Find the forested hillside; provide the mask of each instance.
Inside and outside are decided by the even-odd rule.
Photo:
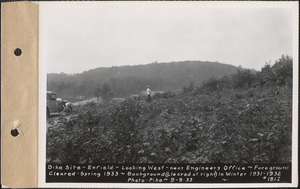
[[[152,102],[148,103],[143,99],[135,99],[129,98],[120,103],[90,103],[79,106],[75,106],[72,112],[65,112],[57,120],[50,118],[47,123],[47,162],[66,163],[279,163],[286,163],[291,162],[292,136],[292,85],[293,67],[292,58],[284,55],[273,65],[265,65],[261,71],[254,73],[249,70],[241,70],[234,74],[218,78],[212,78],[198,86],[191,84],[185,87],[181,93],[175,94],[171,92],[155,95]]]
[[[66,74],[62,73],[58,74],[50,73],[47,76],[47,90],[53,91],[57,92],[58,96],[71,100],[76,100],[76,98],[81,97],[87,98],[97,96],[104,85],[112,90],[114,97],[125,97],[134,94],[140,94],[142,90],[146,89],[147,85],[150,85],[153,90],[165,91],[182,89],[182,87],[190,82],[193,82],[197,85],[207,80],[213,76],[218,77],[235,73],[238,69],[237,67],[230,65],[210,62],[192,61],[184,61],[186,62],[154,63],[145,65],[127,66],[103,68],[103,67],[94,69],[78,74]]]

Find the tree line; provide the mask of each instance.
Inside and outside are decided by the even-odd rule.
[[[183,62],[159,63],[153,63],[144,65],[126,66],[104,68],[102,67],[83,72],[78,74],[52,73],[47,74],[47,90],[57,92],[58,96],[71,101],[100,96],[104,98],[111,97],[127,97],[134,94],[139,94],[149,85],[155,90],[168,91],[178,90],[191,81],[196,84],[200,84],[204,81],[208,80],[212,75],[217,78],[229,74],[234,74],[239,68],[231,65],[213,62],[195,61],[185,61]]]

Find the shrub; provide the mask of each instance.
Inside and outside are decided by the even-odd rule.
[[[232,75],[232,79],[234,88],[249,88],[254,86],[256,79],[256,74],[252,72],[252,71],[248,69],[243,69],[245,70],[238,70],[237,73]]]
[[[189,82],[189,85],[188,86],[184,86],[182,91],[184,92],[182,93],[186,93],[193,92],[195,88],[194,83],[195,82]]]
[[[278,85],[291,84],[292,79],[293,75],[293,59],[289,56],[285,55],[287,56],[282,55],[280,59],[276,61],[272,68],[276,77],[276,82]]]
[[[156,95],[151,103],[147,103],[143,100],[129,99],[119,103],[89,103],[78,106],[74,106],[71,112],[62,116],[49,119],[47,123],[47,161],[66,163],[219,163],[268,163],[273,162],[286,163],[291,161],[292,106],[292,88],[288,85],[287,78],[292,76],[291,58],[283,57],[272,66],[267,63],[261,72],[255,73],[249,70],[242,70],[232,76],[228,76],[218,79],[213,77],[198,88],[187,87],[184,93],[176,94],[169,92]]]
[[[169,98],[173,98],[177,95],[171,92],[172,91],[168,91],[166,92],[160,93],[156,93],[153,95],[153,99],[159,99],[164,98],[162,99]]]

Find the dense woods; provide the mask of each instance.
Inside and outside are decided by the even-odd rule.
[[[127,66],[104,68],[98,68],[78,74],[63,74],[65,73],[55,74],[51,73],[47,75],[47,90],[57,92],[58,96],[71,101],[75,101],[84,98],[94,97],[101,92],[99,90],[104,86],[102,85],[109,86],[112,90],[114,97],[127,97],[133,94],[140,94],[149,84],[155,90],[164,91],[181,89],[182,87],[190,82],[194,82],[196,84],[200,84],[211,77],[211,76],[220,77],[226,74],[229,75],[236,72],[238,68],[230,65],[209,62],[193,61],[187,61],[183,62],[161,63],[154,63],[145,65]]]
[[[128,98],[123,102],[117,102],[89,103],[74,107],[72,112],[63,112],[61,117],[47,119],[47,158],[48,162],[65,163],[250,163],[291,162],[292,104],[292,79],[293,67],[292,58],[288,56],[283,56],[272,65],[267,63],[260,71],[256,72],[247,69],[239,70],[233,74],[220,77],[212,77],[201,84],[191,82],[182,87],[181,92],[176,94],[171,91],[155,95],[152,102],[148,103],[142,98]]]

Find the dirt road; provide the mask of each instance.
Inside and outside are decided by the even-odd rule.
[[[97,97],[96,97],[86,100],[81,101],[72,103],[72,104],[76,106],[77,105],[81,105],[85,104],[89,102],[95,102],[96,104],[97,100]],[[101,101],[99,102],[102,102],[102,98],[98,99]]]

